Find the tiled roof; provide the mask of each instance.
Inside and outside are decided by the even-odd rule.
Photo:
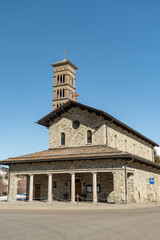
[[[35,162],[39,160],[61,160],[65,159],[82,158],[96,157],[96,156],[100,157],[107,156],[116,155],[121,155],[125,154],[125,153],[110,147],[104,146],[88,146],[84,147],[77,147],[65,148],[61,148],[51,149],[43,151],[25,155],[20,156],[12,158],[7,159],[0,162],[1,164],[9,162],[21,162],[35,161]]]
[[[16,163],[28,163],[41,162],[62,161],[69,161],[84,160],[88,160],[109,159],[116,159],[131,160],[134,162],[138,162],[142,164],[160,169],[160,164],[155,163],[153,162],[125,152],[120,151],[116,149],[106,146],[87,146],[83,147],[62,148],[52,149],[25,155],[19,156],[14,158],[10,158],[2,161],[0,161],[0,165],[8,165]]]

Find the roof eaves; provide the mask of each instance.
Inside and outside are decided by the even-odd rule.
[[[143,158],[140,158],[136,156],[129,154],[112,154],[114,155],[94,156],[73,156],[67,157],[53,158],[45,159],[47,158],[35,159],[20,160],[12,159],[10,162],[8,158],[8,160],[0,161],[0,165],[20,164],[27,163],[34,163],[49,162],[66,161],[87,160],[86,159],[94,160],[107,159],[122,159],[127,160],[129,159],[133,161],[134,162],[136,162],[150,166],[154,168],[160,169],[160,164],[153,162]]]

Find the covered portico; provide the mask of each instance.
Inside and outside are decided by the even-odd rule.
[[[10,181],[9,190],[8,201],[16,201],[17,191],[16,193],[17,185],[17,177],[23,175],[27,175],[27,186],[26,188],[28,201],[39,200],[47,200],[49,203],[57,199],[66,200],[75,203],[78,194],[79,199],[83,201],[91,201],[96,204],[99,198],[100,201],[101,199],[106,200],[106,202],[125,202],[125,184],[124,169],[120,168],[118,169],[95,169],[77,171],[76,169],[73,171],[58,171],[24,172],[18,172],[10,173]],[[55,184],[56,181],[60,188],[53,187],[53,183]],[[44,193],[37,195],[37,188],[42,188],[38,190]],[[14,186],[14,192],[13,189],[13,184]]]
[[[119,203],[127,203],[129,197],[129,200],[134,201],[135,197],[134,180],[135,166],[140,167],[140,163],[145,163],[145,161],[132,156],[106,146],[95,146],[93,147],[66,148],[60,149],[52,149],[3,161],[4,164],[9,165],[10,169],[9,194],[8,201],[16,201],[17,197],[17,180],[18,176],[23,175],[27,176],[27,200],[31,201],[36,200],[46,200],[49,202],[60,199],[69,201],[75,203],[77,194],[83,202],[89,200],[94,203],[105,200],[106,202]],[[147,164],[151,164],[148,161]]]

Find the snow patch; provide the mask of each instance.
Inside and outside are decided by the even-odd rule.
[[[156,152],[159,157],[160,155],[160,147],[155,147]]]
[[[26,194],[18,194],[17,196],[17,200],[26,200]],[[7,194],[6,196],[2,196],[0,197],[0,201],[6,201],[7,199]]]

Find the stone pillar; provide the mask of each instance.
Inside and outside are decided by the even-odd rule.
[[[117,170],[117,171],[113,173],[113,191],[110,195],[110,200],[115,203],[125,203],[125,178],[124,169],[122,170]]]
[[[29,189],[29,200],[30,202],[33,201],[33,174],[30,175]]]
[[[75,173],[71,173],[71,202],[74,203],[75,203]]]
[[[48,174],[48,202],[51,202],[52,200],[52,174]]]
[[[97,203],[97,173],[95,172],[93,172],[93,203]]]
[[[16,175],[13,173],[9,172],[9,176],[8,189],[8,196],[7,200],[10,202],[17,201],[17,175]]]

